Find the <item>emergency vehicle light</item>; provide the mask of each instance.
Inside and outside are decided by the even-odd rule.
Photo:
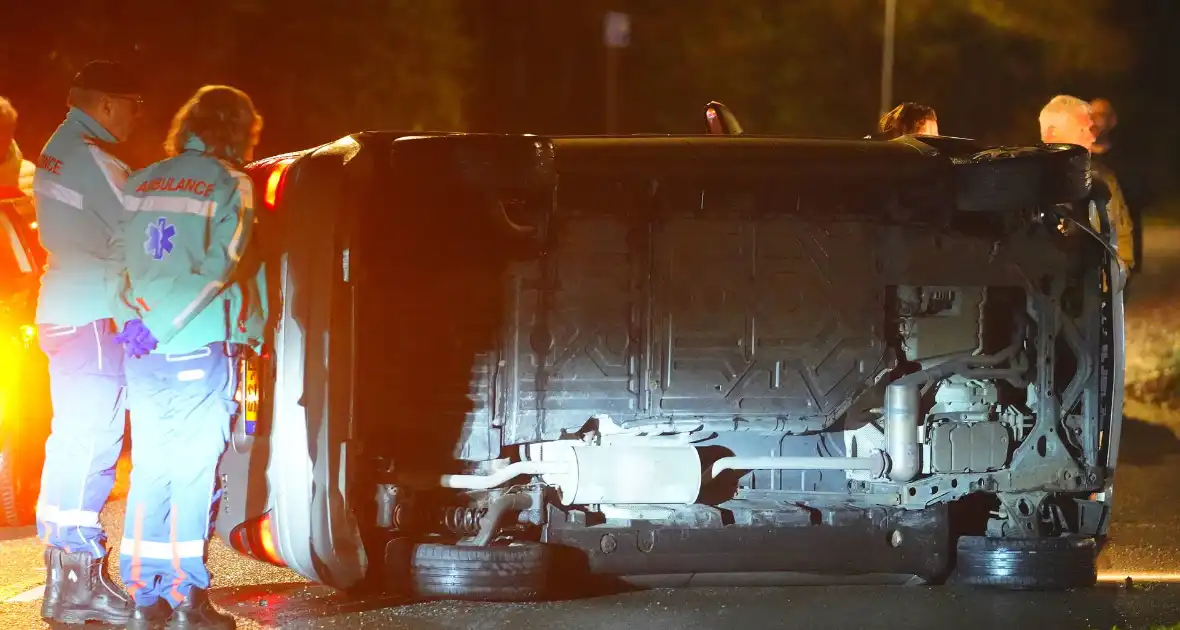
[[[29,348],[36,336],[36,327],[26,324],[18,326],[14,334],[0,338],[0,416],[3,415],[4,392],[13,385],[21,370],[25,350]]]

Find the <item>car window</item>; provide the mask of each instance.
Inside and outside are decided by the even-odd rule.
[[[0,211],[0,278],[6,281],[14,279],[23,274],[32,273],[34,268],[18,232],[7,213]]]

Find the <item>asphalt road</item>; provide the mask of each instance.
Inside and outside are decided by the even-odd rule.
[[[1101,559],[1104,582],[1095,590],[1066,593],[1016,593],[961,590],[942,587],[819,586],[813,587],[663,589],[530,605],[433,603],[415,604],[389,600],[357,600],[305,582],[289,572],[237,556],[216,542],[212,543],[213,600],[238,618],[240,628],[380,628],[425,630],[503,628],[623,629],[860,628],[1054,629],[1146,628],[1180,620],[1180,477],[1180,438],[1156,418],[1149,422],[1129,417],[1125,429],[1111,541]],[[38,588],[43,581],[39,544],[30,530],[0,530],[0,628],[40,628]],[[1143,309],[1155,310],[1180,297],[1180,228],[1155,228],[1145,231],[1148,267],[1134,288],[1128,317]],[[122,501],[115,501],[103,513],[112,541],[121,540]],[[1130,588],[1123,578],[1134,576]]]

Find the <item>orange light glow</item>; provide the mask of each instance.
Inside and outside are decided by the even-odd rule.
[[[268,208],[272,210],[276,207],[280,197],[285,174],[287,170],[293,161],[293,158],[288,158],[277,162],[267,178],[264,195],[264,203]]]
[[[34,230],[38,229],[38,222],[35,221],[30,223],[30,228]]]
[[[1174,572],[1105,572],[1098,575],[1099,582],[1121,582],[1125,580],[1129,577],[1132,581],[1151,582],[1180,582],[1180,573]]]
[[[269,512],[259,519],[259,540],[261,544],[263,553],[267,561],[280,566],[285,566],[285,563],[280,559],[271,530],[271,518]]]

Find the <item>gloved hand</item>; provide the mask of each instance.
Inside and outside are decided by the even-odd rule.
[[[115,337],[116,341],[124,345],[129,356],[135,358],[141,357],[149,353],[157,347],[158,341],[140,319],[133,319],[126,323],[122,332]]]

